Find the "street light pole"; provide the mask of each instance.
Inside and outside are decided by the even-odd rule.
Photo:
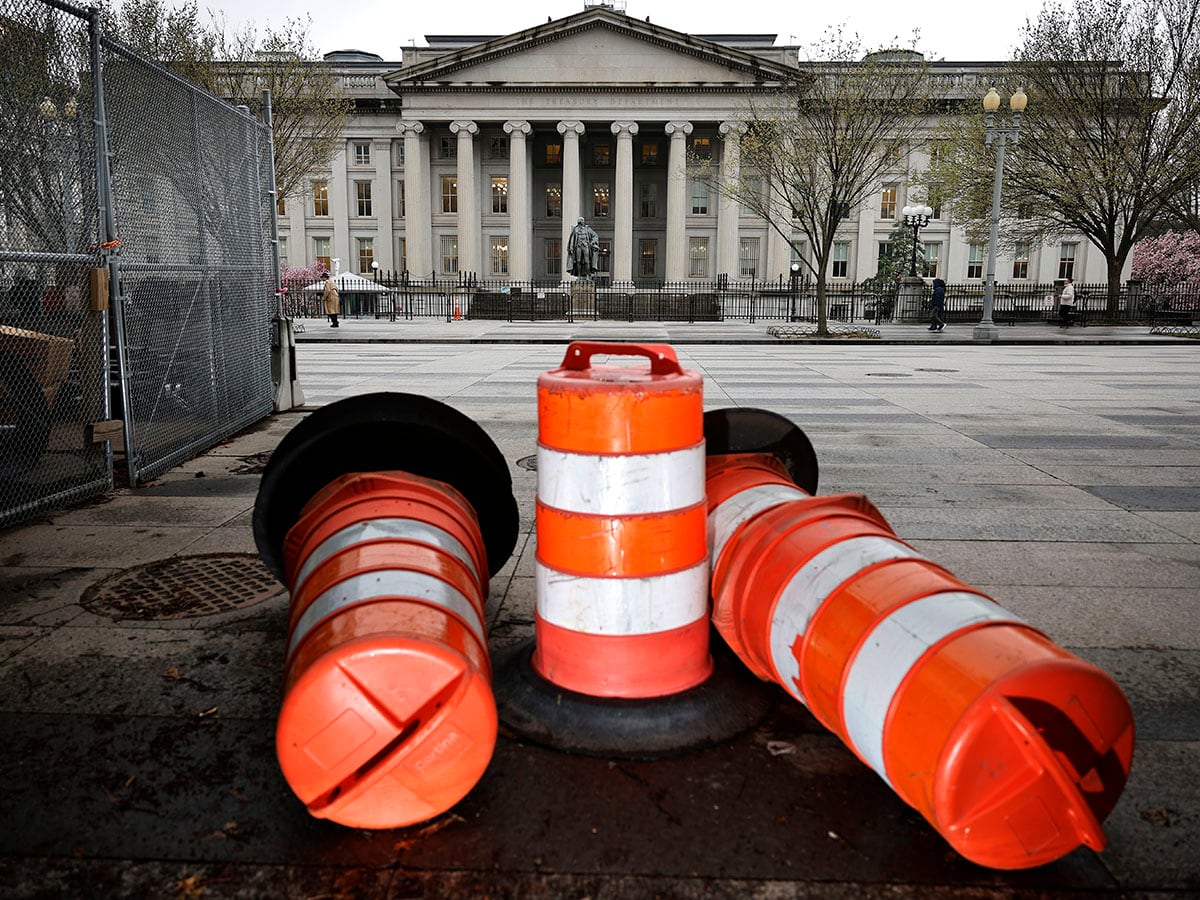
[[[790,264],[791,298],[791,308],[789,321],[796,322],[796,310],[798,287],[798,280],[800,268],[799,263],[794,262]]]
[[[927,226],[933,214],[933,209],[927,205],[903,206],[902,213],[906,225],[913,229],[913,244],[911,254],[910,270],[909,277],[913,278],[917,277],[916,268],[916,254],[919,230]]]
[[[1027,96],[1020,87],[1010,98],[1011,125],[1004,126],[995,124],[995,115],[1002,101],[994,87],[982,98],[986,116],[985,146],[991,146],[994,139],[998,138],[996,154],[985,287],[981,320],[973,330],[974,340],[993,341],[998,337],[998,330],[993,320],[995,287],[995,269],[1005,148],[1007,137],[1012,136],[1014,144],[1019,143],[1020,117],[1027,104]]]

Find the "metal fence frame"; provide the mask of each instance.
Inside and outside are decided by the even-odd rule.
[[[268,127],[100,33],[100,9],[79,7],[63,0],[0,0],[0,38],[12,75],[0,85],[0,117],[7,143],[0,150],[0,423],[0,528],[103,493],[114,486],[114,450],[123,450],[130,485],[144,481],[269,414],[274,400],[270,369],[270,319],[278,276],[273,251],[274,206],[270,135]],[[173,154],[180,174],[173,192],[154,182]],[[184,394],[195,400],[189,416],[161,414]],[[159,215],[147,206],[161,195]],[[158,245],[187,253],[155,252]]]

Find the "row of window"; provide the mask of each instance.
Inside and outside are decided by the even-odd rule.
[[[612,143],[602,140],[589,142],[590,164],[594,167],[612,166],[614,157]],[[350,158],[353,166],[371,166],[373,157],[372,143],[368,141],[351,141]],[[493,136],[488,139],[487,156],[489,160],[509,160],[509,138],[505,136]],[[638,146],[638,158],[642,166],[657,166],[660,160],[659,143],[652,141],[641,141]],[[435,150],[438,160],[457,159],[458,140],[455,136],[439,136]],[[710,159],[712,151],[711,137],[698,135],[691,138],[691,152],[697,158]],[[562,142],[549,142],[543,146],[543,161],[547,166],[562,165]],[[397,165],[404,166],[404,146],[402,142],[396,142],[395,147]]]
[[[640,185],[638,210],[641,218],[657,218],[659,214],[659,193],[657,184],[644,183]],[[508,214],[508,176],[490,176],[491,214]],[[358,217],[373,217],[373,183],[368,180],[353,181],[355,200],[355,212]],[[441,176],[440,187],[441,213],[451,214],[458,212],[458,194],[457,175]],[[592,218],[604,218],[610,216],[611,186],[609,182],[594,182],[593,187]],[[325,217],[330,216],[329,182],[315,179],[312,183],[312,216]],[[697,215],[707,215],[710,209],[708,185],[700,181],[692,181],[690,213]],[[551,218],[562,217],[562,191],[560,182],[550,182],[545,189],[545,216]],[[405,216],[405,181],[398,181],[395,217]],[[277,204],[277,213],[282,216],[286,214],[286,200],[280,197]]]
[[[688,277],[695,278],[710,278],[709,237],[691,236],[688,247]],[[759,238],[745,237],[740,240],[739,277],[756,278],[759,270]],[[508,235],[490,237],[490,272],[494,277],[509,274]],[[657,276],[658,247],[657,239],[641,239],[638,250],[638,273],[641,278]],[[458,244],[456,235],[441,236],[441,271],[446,274],[458,273]],[[830,275],[836,279],[849,276],[850,242],[836,242],[833,247]],[[941,243],[928,242],[923,245],[921,260],[923,276],[934,277],[938,275]],[[1030,244],[1018,243],[1013,254],[1012,279],[1020,280],[1029,278]],[[968,279],[982,279],[986,247],[972,242],[969,246],[966,273]],[[561,273],[561,240],[548,238],[545,242],[545,274],[555,276]],[[374,239],[356,238],[358,272],[370,275],[374,259]],[[1077,244],[1064,242],[1060,247],[1058,278],[1073,278]],[[315,258],[329,268],[331,263],[329,237],[314,237],[313,244]],[[610,243],[601,241],[601,272],[608,272]],[[879,242],[879,258],[886,256],[891,250],[891,242]],[[287,237],[280,237],[280,253],[285,263],[287,259]],[[400,268],[406,268],[405,243],[402,237]]]

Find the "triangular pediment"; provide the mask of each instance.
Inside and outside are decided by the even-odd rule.
[[[451,52],[428,61],[393,72],[385,78],[392,89],[401,92],[424,86],[442,89],[490,87],[631,87],[748,87],[782,83],[796,76],[796,70],[740,50],[637,20],[604,8],[597,8],[524,31]]]

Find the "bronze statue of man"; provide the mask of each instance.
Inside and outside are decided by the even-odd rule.
[[[570,233],[567,246],[568,262],[568,272],[577,277],[586,278],[599,270],[599,240],[596,232],[586,224],[584,218],[580,217]]]

